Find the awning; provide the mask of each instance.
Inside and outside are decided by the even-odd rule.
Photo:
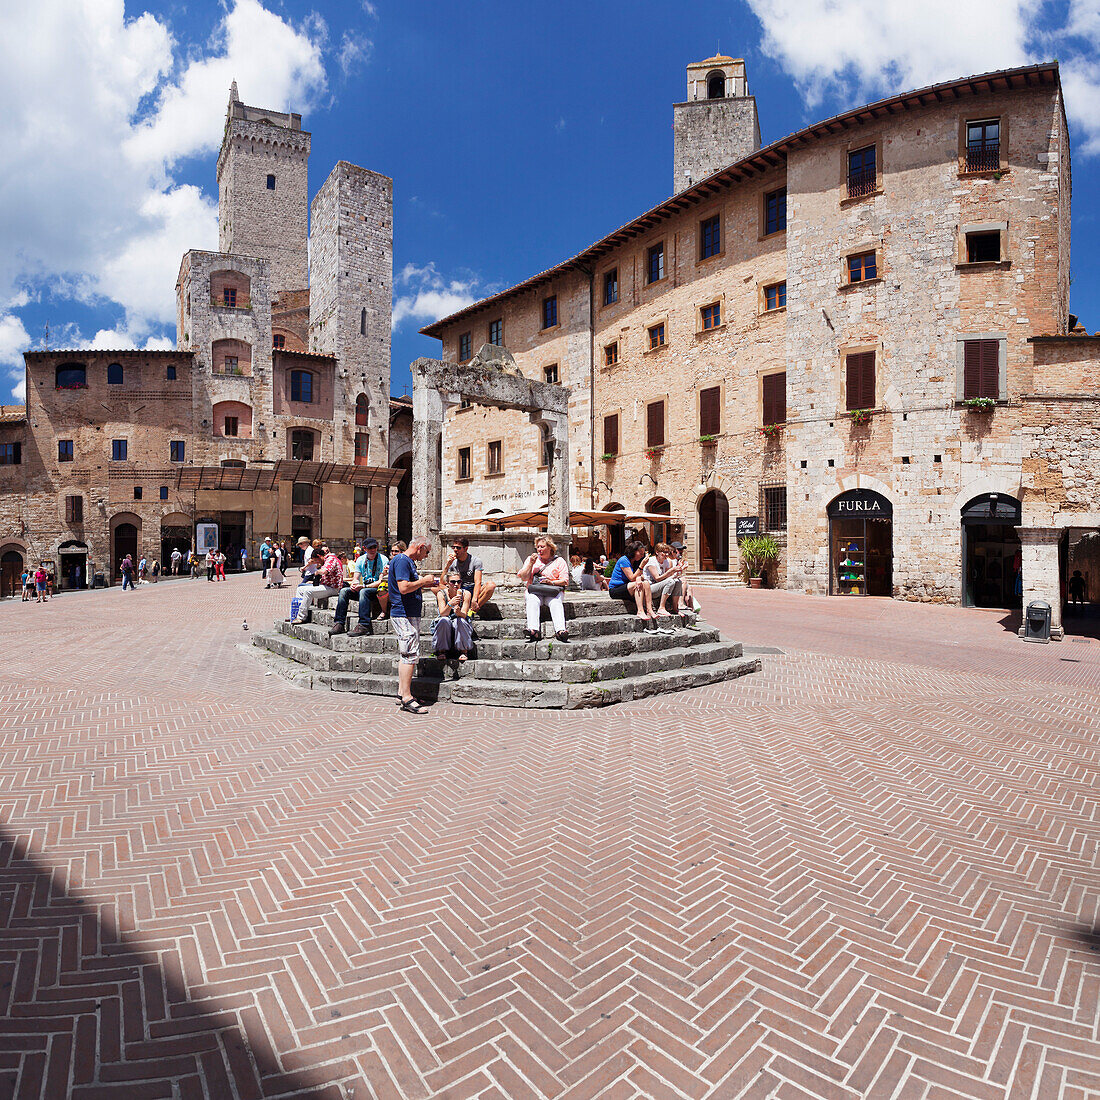
[[[318,484],[348,484],[361,487],[381,486],[388,487],[396,486],[407,473],[405,469],[318,462],[283,460],[270,465],[258,466],[208,466],[179,468],[176,488],[187,490],[238,490],[243,491],[274,490],[279,482]]]
[[[633,525],[651,522],[683,522],[678,518],[663,514],[613,510],[609,511],[595,510],[577,510],[569,512],[569,527],[575,527]],[[548,523],[548,512],[544,509],[510,514],[490,514],[478,518],[453,521],[455,525],[481,525],[494,526],[506,529],[525,527],[545,528]]]

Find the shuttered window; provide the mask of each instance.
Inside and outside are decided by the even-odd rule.
[[[876,390],[875,383],[875,353],[871,351],[847,355],[846,360],[846,409],[850,411],[860,409],[871,409],[875,407]]]
[[[652,447],[664,446],[665,440],[665,401],[656,401],[647,406],[647,446]]]
[[[781,372],[764,376],[762,382],[763,414],[763,425],[781,424],[786,421],[786,399],[785,372]]]
[[[721,387],[711,387],[700,392],[699,400],[700,420],[700,436],[717,435],[721,432]]]
[[[619,418],[618,414],[605,415],[603,422],[604,442],[604,453],[614,455],[618,453],[619,447]]]
[[[991,398],[996,399],[1000,397],[999,374],[999,339],[985,339],[983,340],[968,340],[964,342],[964,400],[976,398]]]

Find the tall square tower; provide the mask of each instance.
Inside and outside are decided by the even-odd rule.
[[[307,173],[311,134],[301,129],[301,115],[247,106],[239,101],[235,81],[231,87],[224,132],[217,164],[219,192],[219,251],[264,259],[270,263],[272,293],[306,288],[308,272],[307,226]]]

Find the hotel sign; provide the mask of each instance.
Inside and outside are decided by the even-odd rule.
[[[833,499],[827,506],[827,515],[831,518],[892,518],[892,503],[879,493],[866,489],[855,489],[846,492]]]

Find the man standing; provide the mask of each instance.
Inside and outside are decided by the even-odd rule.
[[[441,576],[445,577],[449,572],[456,571],[460,578],[460,587],[471,594],[470,614],[474,616],[491,599],[495,591],[495,583],[491,581],[483,581],[483,562],[477,557],[469,554],[468,548],[469,542],[465,536],[458,536],[453,541],[450,554],[445,563]]]
[[[385,612],[388,601],[387,593],[378,589],[386,577],[389,559],[379,551],[378,540],[370,538],[366,540],[363,552],[354,563],[355,581],[341,589],[335,611],[335,624],[329,631],[330,636],[347,632],[349,637],[373,634],[374,606],[378,606],[381,613]],[[358,600],[358,625],[346,632],[346,619],[349,602],[355,596]]]
[[[402,709],[414,714],[425,714],[428,709],[412,696],[412,680],[419,656],[419,639],[422,610],[422,588],[435,588],[439,582],[430,574],[420,578],[415,565],[429,552],[429,541],[421,535],[413,539],[405,553],[397,553],[389,564],[389,596],[391,625],[398,642],[398,702]]]
[[[134,570],[134,564],[131,556],[126,554],[121,563],[121,571],[123,579],[123,592],[128,587],[132,590],[135,588],[133,576]]]
[[[179,548],[175,547],[172,551],[170,556],[171,566],[172,575],[179,575],[183,556]]]
[[[265,537],[261,546],[260,551],[262,570],[262,579],[266,581],[268,571],[271,564],[272,552],[271,537]]]

